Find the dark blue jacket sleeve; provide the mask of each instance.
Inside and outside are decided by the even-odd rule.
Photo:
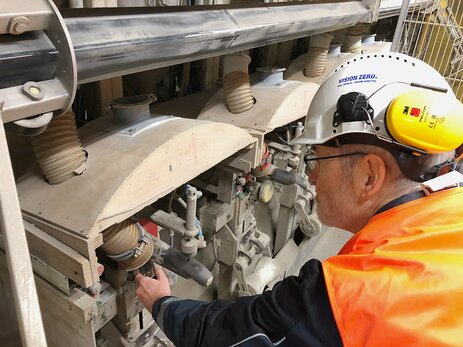
[[[267,291],[260,295],[239,298],[235,301],[225,301],[217,300],[210,302],[206,302],[168,297],[158,300],[153,307],[153,316],[166,335],[177,347],[208,346],[218,347],[223,346],[273,346],[276,342],[280,346],[342,346],[341,339],[332,312],[327,293],[321,263],[316,260],[311,260],[304,265],[300,272],[299,276],[291,276],[276,284],[271,291]]]

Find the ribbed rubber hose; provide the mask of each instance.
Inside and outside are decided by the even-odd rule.
[[[125,253],[140,245],[138,228],[136,222],[130,219],[128,219],[112,226],[103,231],[103,244],[101,248],[107,255],[112,256]],[[143,252],[137,257],[133,257],[129,259],[118,262],[122,267],[128,271],[134,270],[144,265],[150,258],[153,253],[154,247],[154,243],[151,238],[147,238],[147,243],[143,249]]]
[[[103,244],[101,247],[106,253],[110,255],[114,255],[126,252],[136,247],[138,243],[138,229],[135,223],[129,220],[124,221],[114,225],[103,231]]]
[[[307,54],[307,60],[308,62],[303,71],[305,76],[313,78],[322,75],[325,71],[328,52],[328,48],[320,47],[309,47]]]
[[[343,47],[345,52],[356,54],[360,54],[362,51],[362,35],[347,35]]]
[[[246,72],[240,71],[233,71],[224,76],[223,89],[224,94],[226,101],[227,106],[230,112],[235,114],[244,112],[252,108],[254,104],[254,99],[253,97],[249,80],[249,76]]]
[[[46,181],[50,184],[59,184],[71,178],[82,171],[76,172],[76,170],[82,167],[86,160],[85,153],[80,141],[75,124],[75,117],[73,112],[68,112],[60,117],[52,120],[47,128],[43,133],[31,137],[31,141],[34,152]]]

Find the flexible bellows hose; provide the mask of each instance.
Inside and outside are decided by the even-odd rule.
[[[362,50],[362,35],[357,35],[348,34],[345,38],[344,46],[344,51],[349,53],[360,54]]]
[[[103,231],[103,244],[101,248],[108,256],[110,258],[118,262],[122,267],[128,271],[134,270],[144,265],[149,260],[153,253],[154,247],[154,241],[149,237],[144,237],[144,231],[142,234],[136,222],[130,219],[128,219],[118,224],[116,224]],[[134,252],[136,248],[140,249],[139,253]]]
[[[138,232],[137,227],[135,223],[128,220],[122,222],[114,225],[110,227],[103,232],[103,244],[101,247],[107,254],[111,255],[123,253],[137,246],[138,242]]]
[[[310,38],[310,42],[307,54],[307,63],[305,67],[303,72],[305,76],[311,78],[319,76],[323,74],[325,70],[326,66],[326,62],[330,44],[332,37],[330,34],[321,34],[319,35],[315,35]]]
[[[308,63],[304,69],[304,75],[311,78],[316,77],[322,75],[325,70],[328,51],[328,48],[314,47],[310,47],[307,53],[307,57]]]
[[[249,79],[248,66],[251,60],[249,56],[242,53],[225,56],[223,63],[223,72],[224,76],[223,81],[223,91],[225,99],[225,103],[231,113],[235,114],[244,112],[252,108],[255,102],[253,97]]]
[[[227,106],[230,112],[235,114],[244,112],[252,108],[254,104],[254,99],[253,97],[249,80],[249,76],[247,73],[240,71],[234,71],[227,74],[224,78],[223,88]]]
[[[86,159],[84,150],[78,136],[75,121],[74,113],[68,112],[62,116],[51,121],[48,127],[43,133],[31,137],[31,141],[35,155],[46,180],[50,184],[59,184],[69,179],[85,170],[84,164]]]

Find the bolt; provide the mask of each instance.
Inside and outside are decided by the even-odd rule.
[[[17,35],[24,33],[28,27],[30,22],[29,18],[24,16],[16,16],[9,21],[8,27],[8,31],[10,34]]]
[[[38,95],[40,93],[40,89],[36,87],[30,87],[29,90],[30,93],[34,95]]]
[[[33,100],[36,101],[43,99],[45,93],[44,89],[36,82],[30,81],[24,84],[22,88],[23,93]]]
[[[239,177],[237,180],[238,185],[242,186],[246,185],[247,181],[246,182],[246,178],[242,177]]]

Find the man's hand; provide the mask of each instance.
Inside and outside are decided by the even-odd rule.
[[[169,282],[163,270],[160,266],[156,266],[155,271],[157,279],[150,278],[139,274],[135,276],[135,281],[137,285],[136,293],[139,299],[149,311],[151,313],[154,303],[159,299],[165,296],[171,296],[171,290]]]

